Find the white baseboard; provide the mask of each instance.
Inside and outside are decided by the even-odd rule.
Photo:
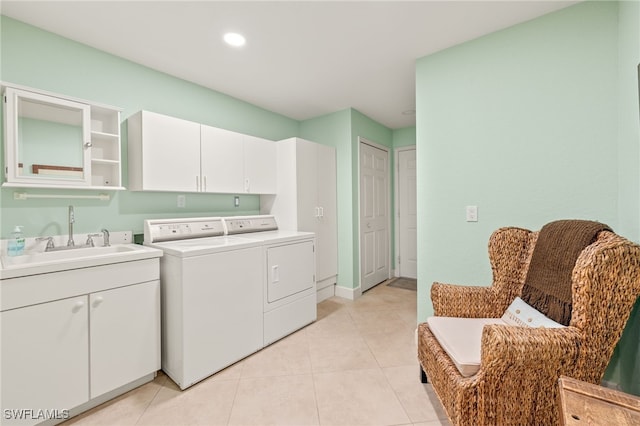
[[[360,285],[356,288],[348,288],[337,285],[335,287],[335,295],[349,300],[354,300],[358,298],[362,295],[362,291]]]
[[[319,303],[335,295],[335,287],[334,285],[330,285],[323,288],[319,288],[317,291],[317,303]]]

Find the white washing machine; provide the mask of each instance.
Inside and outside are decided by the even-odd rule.
[[[263,269],[265,278],[263,296],[264,328],[264,346],[268,345],[316,320],[317,316],[317,307],[315,273],[315,233],[279,230],[274,215],[257,215],[255,216],[230,217],[224,218],[227,235],[259,240],[263,245]]]
[[[263,242],[259,240],[225,236],[223,220],[219,218],[200,218],[146,220],[144,226],[144,244],[163,250],[164,255],[161,259],[162,351],[162,368],[171,379],[184,389],[262,348],[264,344],[263,331]]]

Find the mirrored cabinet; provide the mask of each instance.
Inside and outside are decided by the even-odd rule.
[[[54,188],[106,189],[117,190],[122,189],[121,174],[120,111],[116,108],[16,86],[3,85],[5,168],[5,181],[2,186]]]

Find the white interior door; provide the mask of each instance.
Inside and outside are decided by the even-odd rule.
[[[361,285],[362,291],[366,291],[377,284],[389,278],[390,267],[389,262],[389,154],[386,150],[361,142],[360,147],[360,247]]]
[[[398,230],[399,235],[398,246],[398,267],[400,276],[410,278],[417,278],[417,228],[416,199],[417,195],[416,188],[416,149],[398,151],[398,207],[399,211]]]

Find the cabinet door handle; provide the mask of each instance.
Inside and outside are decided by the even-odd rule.
[[[244,182],[244,186],[245,192],[249,192],[250,190],[250,183],[249,178],[246,178]]]
[[[96,307],[100,305],[104,300],[105,299],[101,296],[97,296],[94,300],[93,303],[93,307]]]
[[[197,174],[195,177],[196,183],[196,191],[199,192],[200,190],[200,178]]]
[[[84,307],[85,303],[83,300],[79,300],[75,302],[72,308],[72,312],[75,313],[79,312],[83,307]]]
[[[319,207],[315,207],[315,216],[318,220],[320,217],[320,209]]]
[[[323,218],[324,216],[324,208],[322,207],[318,208],[320,209],[320,217]]]
[[[206,192],[207,188],[207,179],[206,175],[204,176],[203,177],[203,192]]]

